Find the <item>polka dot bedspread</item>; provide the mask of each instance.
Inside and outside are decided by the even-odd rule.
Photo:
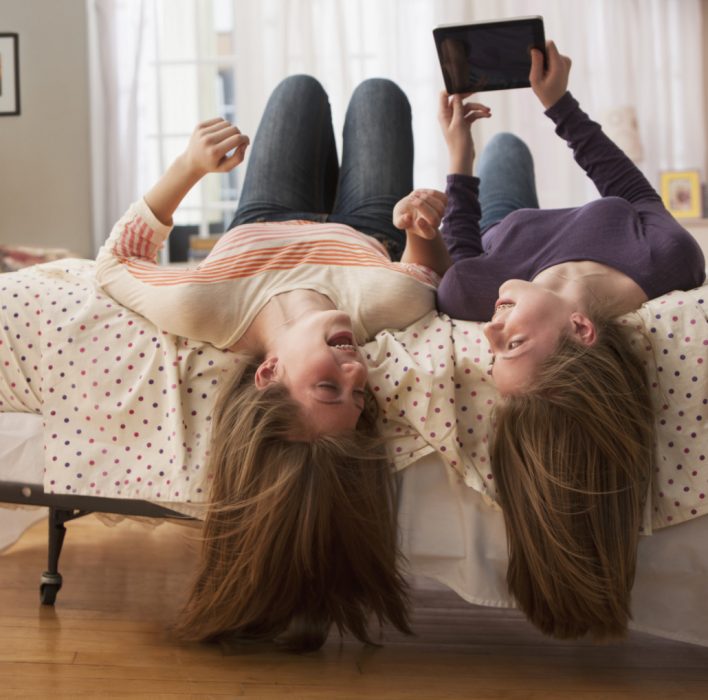
[[[71,259],[28,268],[17,274],[0,275],[0,361],[0,411],[41,412],[44,420],[45,463],[44,488],[51,493],[114,497],[176,502],[205,501],[209,478],[205,472],[214,395],[225,378],[235,369],[237,355],[159,331],[141,316],[118,305],[99,288],[93,275],[93,262]]]
[[[430,314],[403,331],[381,333],[364,348],[370,365],[370,382],[381,409],[380,425],[391,446],[395,467],[401,470],[427,453],[437,452],[449,468],[455,471],[461,481],[482,493],[489,504],[495,504],[495,489],[489,463],[489,442],[492,426],[492,411],[499,398],[489,375],[491,354],[480,323],[455,321],[443,315]],[[676,291],[646,303],[641,309],[622,317],[648,372],[658,423],[657,458],[644,533],[708,513],[708,286],[686,292]]]
[[[205,501],[210,476],[205,472],[213,401],[220,384],[238,368],[237,355],[159,331],[143,317],[118,305],[96,285],[89,261],[62,260],[0,277],[0,411],[41,412],[45,425],[45,488],[46,492],[192,503]],[[493,409],[499,398],[489,375],[491,355],[480,323],[455,321],[432,312],[402,331],[383,331],[363,348],[370,367],[370,384],[381,409],[379,420],[396,468],[401,470],[427,454],[436,453],[458,478],[494,504],[495,494],[488,449]],[[654,300],[624,318],[649,374],[658,421],[657,459],[651,494],[651,526],[660,528],[708,513],[708,470],[708,331],[705,287],[686,292],[673,292]]]

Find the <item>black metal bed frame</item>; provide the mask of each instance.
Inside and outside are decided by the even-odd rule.
[[[58,570],[58,564],[66,532],[65,523],[92,513],[101,513],[140,517],[165,518],[194,522],[194,518],[152,503],[138,500],[81,496],[46,494],[41,484],[0,481],[0,503],[45,507],[49,508],[48,529],[48,569],[41,575],[39,591],[41,604],[53,606],[58,592],[62,586],[62,577]]]

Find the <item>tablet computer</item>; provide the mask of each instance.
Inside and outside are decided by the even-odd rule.
[[[528,79],[531,65],[530,48],[538,48],[543,52],[545,61],[545,41],[543,19],[539,16],[532,16],[459,25],[444,25],[436,27],[433,32],[447,92],[451,94],[509,89],[531,86]]]

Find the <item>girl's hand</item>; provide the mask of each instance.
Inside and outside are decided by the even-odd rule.
[[[442,220],[447,202],[447,196],[442,192],[430,189],[417,189],[399,201],[394,208],[393,215],[393,224],[398,228],[424,239],[432,239],[436,237]]]
[[[567,91],[569,75],[572,62],[570,58],[560,54],[554,42],[549,40],[546,44],[546,51],[548,68],[544,72],[543,59],[543,53],[537,49],[531,49],[531,67],[529,79],[533,90],[545,109],[551,108]]]
[[[243,161],[246,149],[250,142],[249,137],[242,134],[238,128],[221,118],[216,118],[203,122],[197,126],[191,136],[187,147],[184,153],[184,159],[190,172],[199,177],[211,172],[227,172],[231,170]]]
[[[470,127],[477,120],[481,118],[488,118],[492,115],[490,108],[480,103],[462,101],[470,95],[455,94],[451,96],[446,92],[442,90],[440,97],[438,120],[448,148],[450,163],[449,173],[454,174],[461,174],[472,175],[472,170],[475,153]]]
[[[187,148],[169,167],[159,180],[145,195],[145,200],[155,216],[165,225],[172,225],[172,216],[183,199],[192,187],[206,174],[212,172],[227,172],[243,161],[249,138],[241,133],[238,129],[219,117],[205,122],[197,126],[191,136]]]

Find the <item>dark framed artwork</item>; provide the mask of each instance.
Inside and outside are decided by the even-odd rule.
[[[0,33],[0,116],[20,115],[19,65],[19,38],[17,33]]]

